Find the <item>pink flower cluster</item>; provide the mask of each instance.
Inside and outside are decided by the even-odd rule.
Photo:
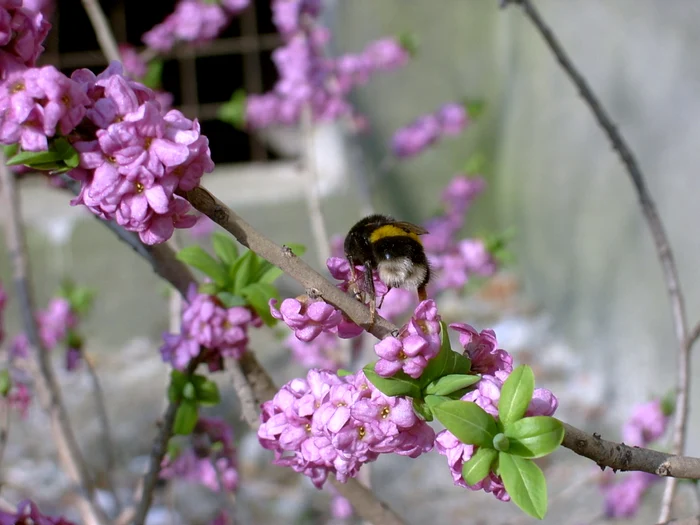
[[[239,483],[239,477],[236,465],[236,451],[231,427],[222,419],[216,418],[200,417],[191,436],[191,446],[174,457],[166,457],[163,461],[160,475],[161,479],[171,479],[178,478],[202,485],[216,492],[235,492]]]
[[[605,515],[610,518],[619,517],[633,517],[638,511],[644,496],[653,483],[662,479],[652,474],[641,472],[629,472],[614,477],[623,476],[622,480],[616,483],[610,474],[605,478],[602,487],[605,493]],[[646,447],[663,436],[668,427],[669,417],[664,411],[660,399],[636,405],[629,420],[623,425],[622,434],[624,443],[631,446]]]
[[[384,38],[371,43],[362,53],[343,55],[335,59],[326,57],[324,49],[330,38],[328,29],[319,25],[317,19],[320,13],[320,2],[316,0],[274,0],[272,4],[273,20],[285,40],[285,44],[273,52],[273,58],[279,74],[279,80],[271,92],[261,95],[249,95],[246,107],[246,123],[252,128],[262,128],[275,124],[290,125],[298,122],[305,108],[309,109],[313,119],[317,121],[332,121],[342,117],[357,118],[347,96],[354,87],[367,83],[373,74],[383,71],[392,71],[406,64],[409,57],[407,52],[395,38]]]
[[[155,26],[142,36],[142,41],[149,47],[160,52],[169,52],[178,41],[187,42],[193,44],[202,44],[216,39],[219,35],[230,23],[234,15],[238,14],[249,6],[251,0],[222,0],[215,2],[204,0],[180,0],[171,14],[161,23]]]
[[[145,244],[158,244],[168,239],[176,228],[188,228],[195,224],[196,216],[189,214],[191,208],[188,202],[176,195],[175,191],[189,191],[198,185],[202,175],[213,170],[207,138],[200,134],[199,122],[187,119],[180,111],[172,110],[163,115],[152,90],[123,76],[121,63],[113,62],[104,72],[97,76],[85,69],[74,72],[71,78],[79,84],[90,100],[87,110],[87,119],[96,130],[72,144],[80,152],[80,166],[69,174],[81,183],[81,192],[72,205],[83,204],[100,217],[115,221],[127,230],[136,232]]]
[[[81,85],[67,77],[53,66],[46,66],[39,68],[24,69],[10,73],[0,85],[0,143],[11,144],[19,143],[24,151],[43,151],[48,149],[48,137],[53,137],[57,132],[64,136],[72,132],[86,114],[90,101]]]
[[[399,158],[408,158],[416,156],[424,151],[430,146],[439,141],[442,137],[458,135],[467,127],[469,120],[465,105],[453,102],[444,104],[436,112],[421,116],[406,126],[397,130],[392,138],[391,147],[393,154]]]
[[[318,488],[322,487],[329,473],[333,473],[341,483],[358,475],[361,465],[376,460],[380,453],[395,453],[415,457],[432,449],[435,435],[431,427],[415,415],[410,399],[398,397],[388,397],[374,388],[361,372],[341,377],[326,371],[313,369],[308,373],[306,379],[296,379],[283,386],[273,399],[263,404],[258,438],[263,447],[275,452],[275,464],[289,467],[308,476]]]
[[[440,349],[440,318],[434,300],[427,300],[420,303],[415,310],[413,316],[407,324],[400,329],[398,337],[388,336],[374,346],[375,353],[380,357],[375,366],[375,373],[386,378],[392,376],[400,370],[415,379],[419,378],[430,360],[437,355]]]
[[[203,359],[211,371],[223,369],[223,357],[240,358],[247,349],[249,325],[260,326],[261,322],[260,318],[254,315],[249,308],[241,306],[225,308],[215,296],[199,293],[193,284],[188,291],[187,305],[182,314],[181,334],[163,334],[164,342],[160,349],[163,360],[170,363],[177,370],[184,370],[192,359],[204,352]]]
[[[42,514],[36,504],[29,500],[25,500],[18,503],[16,512],[11,513],[0,510],[0,525],[16,525],[20,524],[47,525],[76,525],[62,517],[52,517]]]
[[[18,72],[35,65],[38,57],[44,50],[42,44],[48,33],[51,26],[42,13],[23,7],[23,0],[0,0],[0,80],[4,80],[11,73]]]
[[[513,369],[511,356],[505,351],[497,348],[495,333],[491,330],[485,330],[479,333],[471,326],[464,324],[453,324],[449,326],[460,333],[460,342],[464,347],[464,354],[472,359],[472,370],[481,372],[482,376],[475,389],[464,395],[461,399],[475,403],[492,416],[498,418],[498,403],[502,386]],[[462,476],[463,464],[470,459],[478,447],[462,443],[450,432],[444,429],[436,438],[436,450],[441,454],[446,456],[455,485],[491,493],[499,500],[509,501],[510,497],[506,491],[500,477],[492,473],[476,485],[467,485]],[[558,400],[550,390],[536,387],[525,416],[552,416],[558,407]]]
[[[465,215],[474,199],[484,190],[485,182],[480,178],[471,178],[461,174],[454,177],[443,192],[442,198],[445,208],[445,213],[428,221],[424,225],[430,233],[421,237],[432,268],[436,277],[432,283],[432,293],[447,289],[460,289],[468,282],[470,273],[485,276],[493,275],[498,266],[482,240],[469,238],[460,240],[457,237],[465,222]]]

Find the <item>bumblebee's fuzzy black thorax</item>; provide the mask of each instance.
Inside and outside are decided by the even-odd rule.
[[[421,300],[425,299],[425,288],[430,278],[430,268],[419,235],[428,233],[424,228],[410,223],[396,220],[390,216],[375,214],[362,219],[351,228],[345,239],[344,246],[345,255],[351,266],[351,274],[354,278],[356,265],[364,265],[366,272],[365,287],[370,296],[370,307],[373,308],[374,294],[374,284],[372,278],[372,271],[377,270],[381,281],[389,287],[417,289]]]

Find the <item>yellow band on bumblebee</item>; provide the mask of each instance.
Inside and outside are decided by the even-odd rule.
[[[408,232],[398,226],[392,225],[384,225],[372,231],[370,235],[370,242],[374,243],[381,239],[388,237],[395,237],[402,236],[409,237],[420,243],[421,242],[418,235],[412,232]]]

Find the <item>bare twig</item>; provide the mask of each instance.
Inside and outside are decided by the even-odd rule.
[[[49,416],[53,438],[56,444],[59,459],[69,478],[80,488],[78,502],[79,509],[86,525],[97,525],[107,523],[108,519],[95,501],[95,488],[86,463],[80,451],[72,429],[69,420],[54,373],[48,352],[43,348],[34,315],[35,311],[29,281],[29,265],[27,257],[18,195],[16,191],[14,175],[6,166],[4,156],[0,155],[0,178],[3,190],[3,203],[0,209],[6,210],[6,240],[13,269],[15,287],[25,330],[31,349],[30,369],[33,375],[37,396],[43,409]]]
[[[100,47],[108,62],[115,60],[120,62],[121,60],[116,40],[109,26],[109,23],[98,1],[96,0],[82,0],[83,6],[89,18],[95,32]]]
[[[122,506],[113,478],[116,465],[115,452],[116,449],[112,437],[112,433],[106,406],[104,394],[97,372],[89,356],[84,356],[84,361],[93,386],[94,399],[102,435],[102,447],[105,457],[105,469],[108,488],[114,499],[118,512]]]
[[[10,425],[10,408],[6,399],[2,402],[0,402],[0,464],[1,466],[9,437]]]
[[[170,402],[168,405],[160,423],[160,430],[153,443],[149,461],[149,469],[144,477],[141,492],[137,497],[138,505],[136,509],[132,523],[134,525],[143,525],[149,510],[153,497],[153,493],[160,475],[161,465],[167,451],[168,440],[172,437],[175,419],[180,402]],[[192,374],[196,369],[200,361],[197,359],[193,359],[188,366],[185,372],[187,374]],[[117,520],[118,523],[125,523],[130,520],[124,517],[128,516],[127,512],[134,512],[128,508]]]
[[[314,143],[314,127],[311,107],[307,105],[302,112],[301,121],[302,132],[304,139],[303,171],[305,178],[305,192],[308,214],[319,260],[320,267],[324,267],[330,254],[329,238],[325,224],[321,204]]]
[[[510,2],[521,5],[525,14],[537,29],[563,69],[569,77],[617,152],[629,175],[638,197],[640,205],[653,239],[657,254],[661,264],[671,307],[675,333],[678,344],[677,389],[674,426],[673,424],[673,453],[681,456],[685,450],[686,431],[689,408],[688,403],[690,356],[690,348],[684,301],[674,258],[667,235],[636,159],[609,116],[584,78],[577,70],[552,32],[535,7],[531,0],[510,0]],[[667,483],[663,498],[659,521],[668,521],[676,484],[675,479],[670,478]]]

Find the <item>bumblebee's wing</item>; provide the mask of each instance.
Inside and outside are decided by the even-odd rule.
[[[413,233],[420,235],[428,234],[429,232],[424,228],[420,226],[407,222],[399,221],[395,221],[393,224],[396,226],[401,228],[408,232]]]

